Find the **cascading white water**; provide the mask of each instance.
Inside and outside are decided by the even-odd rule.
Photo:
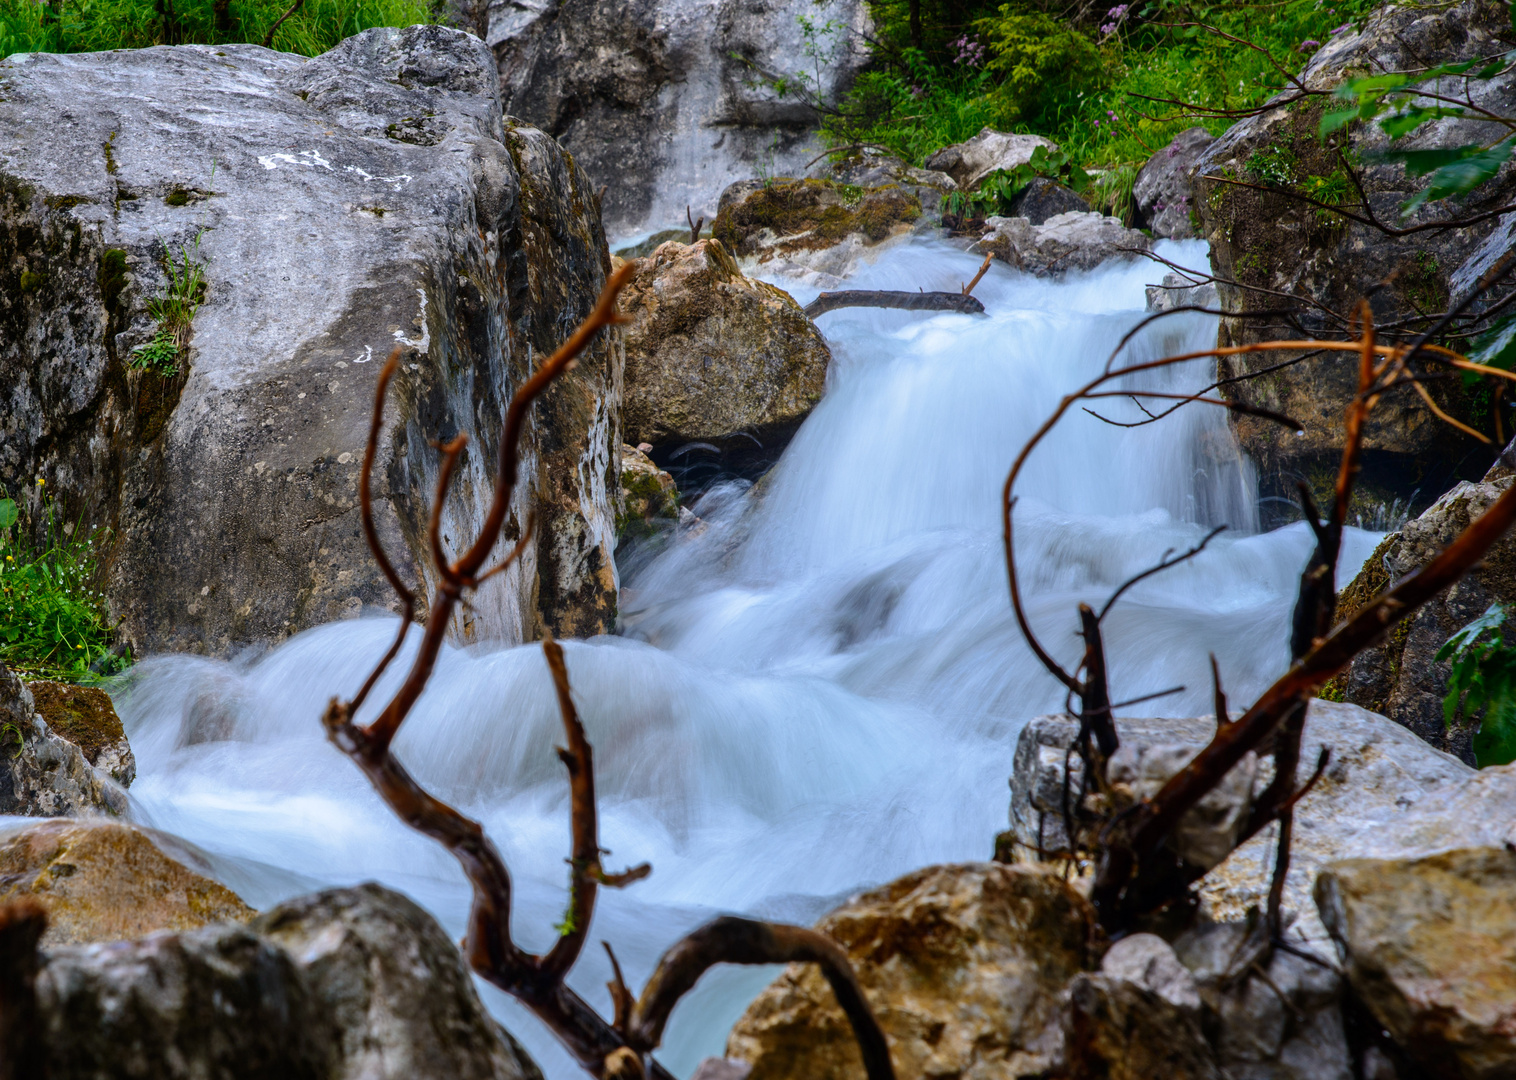
[[[678,935],[722,910],[808,923],[848,893],[929,863],[986,858],[1004,821],[1015,733],[1030,716],[1062,707],[1062,691],[1033,661],[1009,615],[998,516],[1000,486],[1013,456],[1066,391],[1098,373],[1116,341],[1140,318],[1149,265],[1137,263],[1048,284],[995,268],[978,287],[987,317],[846,309],[823,317],[835,353],[827,394],[759,491],[732,484],[707,493],[696,508],[705,526],[686,530],[624,581],[625,636],[566,643],[567,664],[596,755],[603,838],[615,866],[650,860],[653,877],[621,892],[604,891],[590,939],[612,941],[634,987]],[[1186,690],[1137,707],[1146,716],[1209,712],[1208,653],[1214,652],[1234,702],[1258,693],[1285,665],[1288,609],[1311,540],[1302,525],[1256,535],[1254,487],[1218,409],[1192,405],[1160,424],[1122,429],[1076,411],[1033,456],[1017,511],[1019,564],[1042,639],[1072,663],[1077,602],[1101,600],[1119,581],[1224,522],[1234,527],[1199,557],[1135,587],[1110,615],[1107,642],[1114,693],[1128,699],[1183,683]],[[311,888],[377,879],[407,892],[460,933],[468,889],[449,855],[398,824],[354,767],[323,740],[318,718],[329,696],[352,693],[395,629],[388,618],[325,625],[242,663],[169,656],[141,663],[117,699],[140,766],[131,801],[137,819],[199,845],[231,885],[258,907]],[[527,948],[545,948],[566,902],[567,786],[552,748],[562,731],[539,648],[446,650],[396,749],[424,784],[484,822],[515,874],[514,933]],[[727,969],[712,973],[676,1011],[660,1058],[680,1075],[721,1048],[727,1028],[772,971]],[[972,258],[943,244],[918,242],[893,249],[854,277],[860,287],[953,289],[974,270]],[[552,1037],[521,1009],[487,988],[485,998],[555,1080],[580,1074]],[[1163,321],[1134,340],[1128,355],[1154,357],[1214,341],[1212,320],[1184,314]],[[609,1015],[604,952],[588,948],[570,982]],[[1173,388],[1199,389],[1211,368],[1203,361],[1153,378]],[[1342,569],[1351,574],[1377,538],[1352,531]],[[1116,399],[1105,414],[1128,421],[1137,410]],[[1170,253],[1199,263],[1204,251],[1192,243]]]

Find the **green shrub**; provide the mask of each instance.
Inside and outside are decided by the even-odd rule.
[[[1504,765],[1516,760],[1516,645],[1504,641],[1508,612],[1502,604],[1494,603],[1478,618],[1454,634],[1436,654],[1437,661],[1451,661],[1448,691],[1444,701],[1445,722],[1451,728],[1460,716],[1478,717],[1480,726],[1473,739],[1473,748],[1478,766]]]
[[[97,669],[110,664],[109,631],[102,594],[95,589],[97,544],[104,538],[96,531],[70,530],[71,536],[58,526],[50,499],[43,502],[42,543],[33,543],[21,520],[15,500],[0,497],[0,662],[30,676],[76,681],[90,678],[93,664]]]
[[[0,0],[0,57],[19,52],[85,52],[168,44],[197,44],[262,43],[269,29],[290,6],[289,0]],[[300,9],[275,30],[273,48],[313,56],[326,51],[348,36],[376,26],[403,26],[436,21],[435,13],[422,0],[305,0]]]

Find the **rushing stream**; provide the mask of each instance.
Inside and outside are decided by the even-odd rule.
[[[846,309],[821,319],[835,354],[827,394],[760,489],[713,487],[694,509],[705,521],[623,576],[624,635],[566,644],[568,668],[596,754],[603,838],[612,868],[650,860],[653,876],[621,892],[603,891],[590,941],[611,941],[635,989],[678,935],[722,910],[809,922],[849,893],[929,863],[987,858],[1005,820],[1015,735],[1028,717],[1063,707],[1063,692],[1032,660],[1009,615],[998,518],[999,489],[1013,456],[1067,390],[1098,373],[1117,339],[1143,315],[1143,284],[1160,276],[1144,261],[1053,284],[995,268],[976,289],[988,317]],[[1196,715],[1211,710],[1207,654],[1214,651],[1233,702],[1246,702],[1285,667],[1288,610],[1310,540],[1301,524],[1258,535],[1255,488],[1219,409],[1192,405],[1160,424],[1123,429],[1075,411],[1033,456],[1018,510],[1018,556],[1034,623],[1072,665],[1077,606],[1223,522],[1231,527],[1200,557],[1134,588],[1107,620],[1113,692],[1126,699],[1181,684],[1189,689],[1136,708],[1144,715]],[[324,741],[318,717],[329,697],[353,692],[394,631],[390,618],[366,618],[319,627],[241,663],[172,656],[143,662],[117,699],[140,767],[131,802],[137,819],[199,846],[223,878],[258,908],[311,888],[376,879],[409,893],[459,934],[468,903],[464,877],[444,850],[401,827],[354,767]],[[525,947],[545,948],[566,904],[567,780],[552,749],[562,730],[538,647],[447,651],[397,744],[399,757],[434,791],[483,821],[515,874],[514,932]],[[718,970],[677,1009],[661,1058],[681,1076],[722,1046],[726,1030],[772,970]],[[897,246],[852,279],[861,288],[954,289],[974,271],[974,258],[939,243]],[[555,1080],[582,1075],[538,1023],[487,987],[485,998]],[[1135,340],[1128,355],[1154,357],[1214,342],[1213,319],[1189,313],[1164,320]],[[607,963],[600,947],[587,948],[570,982],[608,1016]],[[1200,388],[1214,367],[1204,361],[1155,377],[1171,387]],[[1351,574],[1377,537],[1350,530],[1343,570]],[[1201,244],[1168,245],[1170,256],[1200,264]],[[1117,400],[1107,414],[1128,421],[1137,410]]]

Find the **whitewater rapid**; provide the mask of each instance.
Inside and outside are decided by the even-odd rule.
[[[611,868],[649,860],[653,876],[624,891],[603,891],[590,941],[611,941],[635,989],[678,935],[722,911],[808,923],[851,893],[926,864],[986,858],[1004,825],[1015,736],[1027,718],[1063,707],[1062,690],[1033,662],[1009,615],[998,515],[1000,485],[1016,452],[1067,391],[1100,371],[1116,341],[1143,316],[1144,286],[1162,275],[1141,261],[1049,283],[995,266],[977,288],[985,317],[846,309],[821,318],[834,354],[826,395],[763,483],[717,485],[692,508],[703,521],[623,570],[622,635],[565,644],[568,668],[596,756],[602,835]],[[1113,693],[1128,699],[1183,683],[1187,690],[1138,707],[1141,715],[1194,715],[1210,711],[1208,654],[1214,653],[1233,702],[1246,702],[1285,668],[1288,608],[1311,541],[1302,525],[1258,534],[1255,484],[1219,409],[1190,406],[1159,425],[1121,429],[1076,411],[1032,457],[1018,509],[1018,557],[1035,627],[1070,666],[1078,651],[1076,606],[1223,523],[1230,527],[1198,558],[1132,589],[1106,622]],[[377,616],[317,627],[265,653],[228,662],[178,656],[144,660],[114,692],[140,769],[130,794],[133,818],[197,845],[218,875],[258,908],[315,888],[377,880],[406,892],[461,934],[468,888],[450,856],[397,823],[353,766],[323,740],[319,717],[330,696],[351,694],[394,633],[392,619]],[[430,789],[484,822],[515,875],[514,933],[526,948],[546,948],[567,901],[567,780],[553,750],[562,730],[539,647],[449,649],[397,742],[397,753]],[[722,1048],[727,1030],[772,969],[714,971],[676,1011],[659,1058],[679,1076]],[[974,258],[943,243],[917,241],[894,248],[850,279],[859,288],[955,289],[974,272]],[[516,1005],[481,984],[484,998],[554,1080],[582,1075],[543,1027]],[[1205,347],[1216,338],[1213,318],[1189,313],[1161,321],[1128,347],[1131,359]],[[599,946],[586,949],[570,983],[608,1016],[608,965]],[[1144,385],[1199,390],[1214,369],[1202,360]],[[1351,575],[1378,538],[1350,529],[1341,572]],[[1203,245],[1166,245],[1170,257],[1202,266]],[[816,290],[776,279],[805,303]],[[1108,415],[1128,421],[1136,409],[1117,401]]]

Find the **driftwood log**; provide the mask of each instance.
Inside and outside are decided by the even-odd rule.
[[[822,292],[803,309],[806,316],[812,319],[833,310],[850,307],[875,307],[911,310],[943,310],[971,314],[982,314],[985,310],[981,302],[967,293],[864,290],[848,290],[833,292]]]

